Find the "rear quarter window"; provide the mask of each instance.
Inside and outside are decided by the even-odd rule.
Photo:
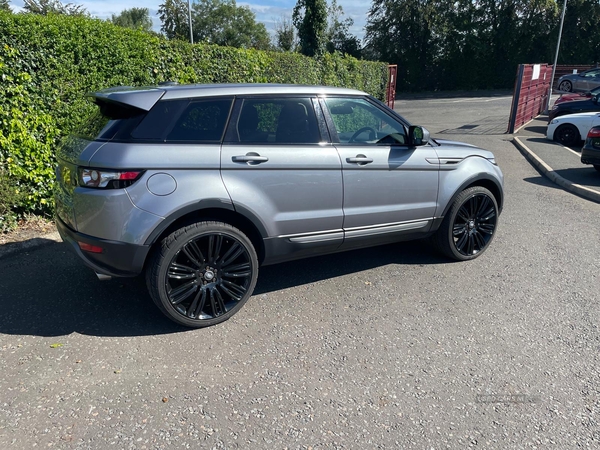
[[[190,103],[188,98],[183,100],[168,100],[159,102],[148,112],[140,123],[132,133],[131,137],[136,140],[151,140],[155,141],[164,140],[174,121],[178,118],[182,110]]]

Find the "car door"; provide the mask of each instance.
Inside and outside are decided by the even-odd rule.
[[[223,180],[236,209],[260,220],[268,236],[265,240],[266,251],[269,262],[289,258],[295,255],[332,251],[343,242],[342,184],[341,165],[338,153],[328,139],[321,111],[316,109],[316,98],[304,97],[271,96],[237,98],[221,153],[221,167]]]
[[[365,242],[395,240],[401,235],[429,231],[437,206],[439,165],[436,152],[430,144],[415,147],[406,145],[406,127],[401,121],[375,102],[365,97],[323,97],[320,104],[325,108],[329,127],[333,135],[332,139],[341,157],[344,188],[344,201],[343,205],[345,238],[343,248],[361,247]]]
[[[600,69],[592,69],[585,72],[581,74],[580,89],[584,91],[589,91],[600,85]]]

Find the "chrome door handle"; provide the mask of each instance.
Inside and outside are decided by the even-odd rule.
[[[367,156],[360,154],[355,157],[350,157],[345,160],[349,163],[356,163],[359,165],[363,165],[368,164],[373,162],[372,158],[365,157]]]
[[[233,162],[245,162],[250,164],[254,163],[255,164],[259,164],[268,161],[268,157],[264,156],[260,156],[259,154],[255,153],[249,153],[245,155],[241,155],[233,156],[232,159]]]

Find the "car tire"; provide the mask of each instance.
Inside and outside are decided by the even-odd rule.
[[[569,146],[574,145],[580,140],[579,130],[574,125],[570,124],[563,124],[556,129],[554,133],[554,140],[565,146]]]
[[[600,165],[593,165],[594,169],[599,172],[600,172]]]
[[[444,218],[440,227],[434,235],[432,241],[441,253],[452,259],[459,261],[471,260],[481,255],[489,246],[495,234],[499,213],[497,202],[493,194],[486,188],[479,186],[474,186],[464,190],[457,196],[448,212]]]
[[[560,92],[561,91],[566,92],[571,92],[573,88],[571,81],[567,80],[565,80],[560,83],[558,88]]]
[[[146,281],[149,292],[154,302],[167,317],[181,325],[193,328],[200,328],[217,324],[227,320],[239,311],[252,294],[257,281],[258,271],[258,261],[255,249],[248,237],[235,227],[225,223],[208,221],[195,223],[175,231],[161,241],[160,245],[152,255],[146,270]]]

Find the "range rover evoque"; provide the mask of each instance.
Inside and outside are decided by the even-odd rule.
[[[468,144],[432,139],[426,129],[413,125],[373,97],[356,90],[319,86],[253,84],[179,85],[138,88],[120,87],[89,94],[97,109],[88,122],[63,142],[58,152],[56,199],[57,227],[63,239],[100,278],[145,275],[150,296],[161,311],[173,321],[188,327],[203,327],[222,322],[237,312],[253,293],[260,265],[428,236],[447,257],[462,261],[476,258],[488,248],[496,232],[503,201],[503,176],[492,153]]]

